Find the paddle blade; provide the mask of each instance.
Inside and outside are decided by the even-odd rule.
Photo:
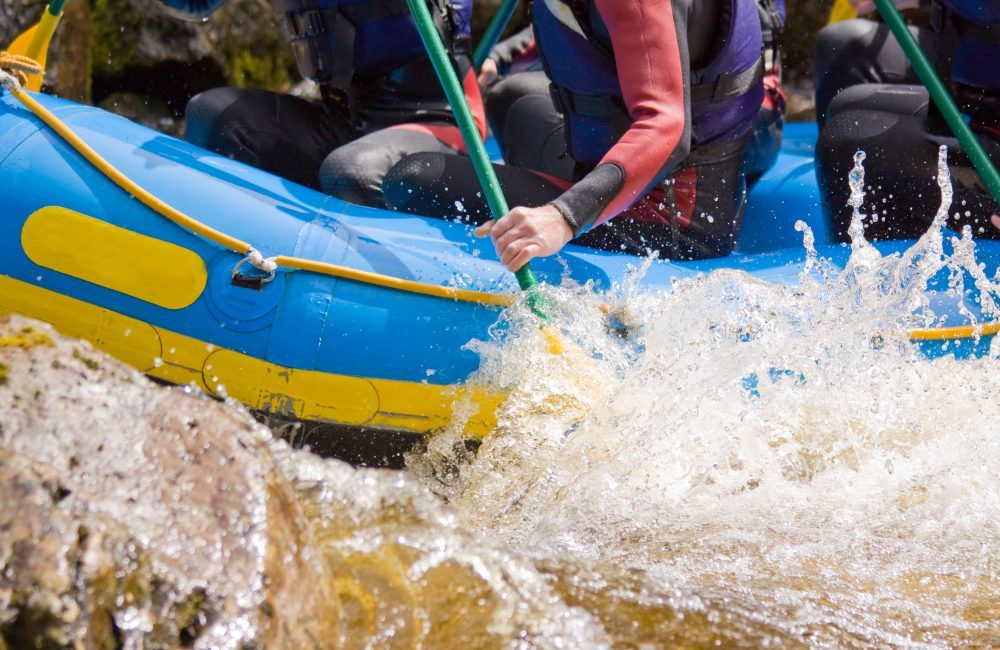
[[[830,24],[859,17],[851,4],[848,0],[836,0],[831,12],[829,23]]]
[[[33,91],[40,91],[47,59],[47,53],[54,33],[62,14],[52,15],[47,8],[38,23],[24,32],[15,39],[8,49],[9,53],[27,57],[37,61],[43,70],[43,74],[29,75],[26,89]]]

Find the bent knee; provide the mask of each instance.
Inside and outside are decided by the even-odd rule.
[[[196,95],[189,100],[185,109],[185,115],[186,139],[193,144],[207,148],[211,148],[219,133],[226,130],[222,123],[223,117],[239,99],[240,91],[233,88],[221,87],[208,90]]]
[[[383,181],[396,160],[392,152],[380,146],[362,141],[355,141],[339,147],[327,156],[321,166],[319,176],[321,189],[327,193],[353,203],[377,207],[386,206],[382,197]]]
[[[421,195],[438,187],[445,169],[445,160],[443,155],[435,153],[417,153],[405,157],[393,166],[385,176],[382,185],[382,196],[387,206],[391,209],[410,212],[416,199],[423,199]]]

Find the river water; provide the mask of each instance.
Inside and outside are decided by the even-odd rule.
[[[925,282],[944,266],[976,270],[968,237],[951,257],[942,256],[940,223],[902,258],[881,258],[856,228],[853,256],[844,272],[827,269],[818,259],[798,289],[773,285],[733,270],[678,284],[670,295],[645,295],[626,285],[616,294],[633,329],[625,340],[609,333],[588,292],[566,289],[552,296],[574,350],[553,357],[524,314],[509,315],[516,336],[477,345],[485,360],[478,380],[513,389],[495,433],[471,456],[454,435],[442,434],[411,459],[404,481],[421,483],[445,501],[433,507],[475,542],[473,547],[428,530],[422,557],[409,568],[406,583],[419,585],[429,567],[460,566],[458,583],[429,599],[451,599],[447,616],[465,629],[472,645],[528,647],[812,646],[825,647],[1000,645],[1000,407],[997,356],[976,361],[926,360],[899,334],[928,320],[912,313],[926,303]],[[862,206],[864,181],[860,165],[853,180],[856,205]],[[951,197],[944,166],[943,189],[942,221]],[[420,619],[420,602],[410,612]]]
[[[841,271],[814,257],[797,288],[772,284],[732,270],[678,283],[668,295],[639,290],[640,273],[598,300],[588,288],[560,287],[549,292],[568,351],[553,355],[523,304],[508,311],[496,340],[471,342],[484,359],[475,381],[511,391],[494,431],[473,454],[455,430],[441,432],[408,457],[404,471],[359,469],[270,442],[271,450],[309,524],[314,545],[279,548],[287,556],[309,552],[321,554],[330,591],[340,602],[339,632],[316,645],[364,648],[967,647],[1000,647],[1000,400],[997,396],[1000,343],[982,360],[926,359],[905,339],[906,329],[931,323],[924,288],[929,277],[948,267],[956,296],[972,281],[995,295],[996,285],[977,268],[971,238],[956,239],[954,253],[943,255],[940,223],[904,256],[883,258],[857,234],[850,263]],[[199,642],[205,647],[238,646],[250,633],[223,620]],[[599,304],[609,303],[626,333],[609,327]],[[864,180],[858,168],[853,183],[860,218]]]

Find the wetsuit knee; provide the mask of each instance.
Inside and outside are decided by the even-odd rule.
[[[507,77],[490,88],[485,97],[488,122],[495,136],[503,148],[506,122],[510,110],[517,101],[528,95],[542,95],[549,98],[549,82],[543,71],[535,71],[514,74]]]
[[[396,160],[386,148],[362,139],[341,146],[328,155],[321,165],[319,173],[320,189],[326,193],[352,203],[382,208],[386,205],[381,194],[383,179]]]
[[[473,223],[482,223],[490,217],[490,210],[473,167],[468,156],[437,153],[418,153],[404,157],[387,174],[382,185],[383,198],[390,208],[407,213],[453,219],[457,218]],[[565,189],[532,172],[507,165],[494,165],[494,170],[510,206],[536,207],[552,201]]]
[[[443,176],[444,166],[444,155],[432,153],[418,153],[404,158],[394,165],[385,176],[382,185],[382,198],[390,209],[413,214],[430,213],[423,204],[428,200],[426,193],[428,188],[437,187]]]
[[[231,131],[222,123],[227,115],[231,115],[233,107],[237,105],[241,92],[237,89],[225,87],[221,87],[208,90],[196,95],[189,100],[185,109],[185,127],[186,139],[193,144],[209,149],[217,149],[221,139],[221,134]]]

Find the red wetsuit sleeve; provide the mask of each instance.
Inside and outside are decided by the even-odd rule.
[[[463,90],[465,97],[481,140],[485,142],[487,135],[487,129],[484,103],[478,82],[470,60],[466,57],[458,59],[456,73],[460,76]],[[446,145],[461,153],[468,153],[461,132],[457,126],[423,122],[425,123],[406,123],[394,125],[387,128],[422,132],[433,136]]]
[[[690,149],[690,130],[686,116],[688,103],[685,92],[688,60],[685,23],[674,16],[674,0],[593,0],[611,36],[620,85],[625,103],[633,123],[595,168],[554,203],[575,227],[578,233],[617,215],[641,198],[667,174],[672,163],[686,157]]]
[[[624,171],[624,184],[597,219],[598,224],[623,211],[647,192],[650,185],[664,173],[668,161],[681,144],[686,154],[689,147],[685,116],[684,67],[673,11],[673,0],[595,0],[595,4],[610,33],[623,97],[633,122],[629,129],[600,162],[618,164]]]
[[[474,69],[470,67],[462,80],[463,90],[474,121],[480,134],[481,140],[485,141],[487,134],[487,127],[484,103],[478,81]]]

